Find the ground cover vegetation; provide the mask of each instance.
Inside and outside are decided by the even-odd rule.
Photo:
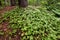
[[[60,0],[28,0],[28,3],[29,4],[28,7],[25,8],[20,8],[17,5],[16,8],[10,11],[7,12],[6,13],[4,13],[4,15],[0,18],[0,25],[1,23],[6,22],[8,23],[8,29],[6,28],[4,30],[0,30],[0,35],[3,36],[5,35],[5,36],[8,35],[9,38],[9,40],[12,40],[12,37],[16,37],[17,36],[18,38],[16,40],[20,39],[19,40],[60,40]],[[2,18],[4,18],[2,19]],[[5,34],[7,34],[5,35]],[[6,30],[7,30],[7,31]]]

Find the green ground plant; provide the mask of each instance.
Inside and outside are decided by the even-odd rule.
[[[52,12],[50,12],[43,8],[33,8],[29,7],[25,9],[21,9],[17,8],[9,12],[5,13],[5,14],[3,18],[4,18],[1,22],[4,20],[7,20],[5,19],[10,18],[9,22],[9,26],[8,27],[13,29],[11,33],[9,34],[12,35],[14,35],[16,31],[18,29],[22,30],[23,32],[21,35],[21,40],[58,40],[60,37],[60,18],[59,21],[57,17],[54,16],[56,15]],[[2,33],[1,32],[1,34],[2,34]],[[14,34],[13,34],[13,33],[14,33]]]
[[[5,19],[6,21],[8,17],[9,19],[9,26],[8,27],[13,29],[12,32],[7,33],[10,35],[15,35],[18,28],[19,29],[22,31],[21,38],[21,40],[60,40],[60,1],[58,0],[59,1],[53,0],[54,1],[50,0],[44,0],[46,1],[42,0],[40,2],[41,5],[37,6],[33,7],[35,6],[29,7],[29,6],[26,8],[25,9],[21,8],[20,9],[17,7],[13,10],[9,11],[11,12],[6,12],[3,17],[3,19],[0,19],[0,23],[2,23]],[[33,4],[33,1],[31,0],[29,0],[30,5]],[[0,31],[0,35],[4,35],[4,32]],[[35,2],[37,1],[35,0],[34,0]],[[51,5],[51,3],[52,3],[52,4]],[[56,4],[55,5],[55,3],[56,3]],[[47,11],[47,9],[48,9],[48,10]]]

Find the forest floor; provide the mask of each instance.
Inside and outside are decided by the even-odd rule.
[[[4,35],[0,35],[0,40],[20,40],[21,39],[20,36],[22,34],[18,35],[19,31],[21,34],[21,29],[20,31],[18,30],[17,29],[16,36],[12,35],[14,36],[11,36],[7,33],[13,31],[12,30],[11,28],[8,28],[9,22],[9,18],[6,19],[8,20],[4,20],[1,24],[0,22],[0,30],[3,30],[4,33],[5,31]],[[3,9],[0,9],[0,19],[3,19],[2,15],[3,17],[4,15],[4,13],[12,10],[17,6],[6,6],[8,7],[4,7]],[[33,6],[28,6],[28,7],[33,9],[38,8],[40,7],[34,7],[36,6],[31,7]],[[12,37],[12,39],[8,38],[11,37]],[[7,32],[7,31],[8,31],[9,32]]]
[[[44,40],[45,39],[45,40],[55,40],[56,39],[56,40],[60,40],[60,35],[59,34],[60,33],[60,19],[59,19],[55,16],[55,13],[46,10],[46,8],[42,6],[29,6],[27,8],[21,8],[19,9],[18,7],[15,6],[12,6],[13,7],[9,6],[2,9],[0,9],[0,40],[21,40],[22,39],[22,40],[28,40],[29,39],[29,40],[33,40],[34,39],[34,40]],[[30,21],[30,20],[32,20]],[[48,30],[46,31],[46,30]],[[39,34],[37,35],[37,34]],[[56,36],[56,35],[58,35]],[[28,30],[28,31],[27,31]],[[32,31],[33,31],[33,32]],[[52,35],[52,36],[51,36]],[[51,38],[52,37],[52,38]]]
[[[3,12],[9,11],[15,8],[15,6],[8,6],[6,7],[2,8],[4,9],[0,9],[0,13],[5,13]]]
[[[19,35],[16,34],[16,36],[12,36],[12,39],[9,38],[10,34],[9,36],[7,33],[8,30],[10,33],[11,29],[7,27],[9,24],[8,20],[9,22],[9,17],[5,22],[5,20],[1,23],[0,24],[0,30],[3,30],[4,33],[5,31],[4,35],[0,35],[0,40],[20,40]],[[3,16],[5,12],[12,10],[16,7],[14,6],[8,6],[2,9],[0,9],[0,19],[4,19],[3,18],[2,16]],[[17,31],[17,33],[18,33],[18,32]]]
[[[0,19],[4,19],[3,18],[2,16],[3,16],[5,12],[9,11],[15,8],[15,6],[8,6],[2,9],[0,9]],[[5,20],[2,24],[3,28],[5,28],[8,24],[7,20],[6,22]],[[1,25],[0,27],[1,29]],[[8,20],[9,20],[9,19],[8,18]]]

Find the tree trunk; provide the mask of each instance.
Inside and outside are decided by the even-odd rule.
[[[4,4],[5,6],[9,6],[10,0],[4,0]]]
[[[16,0],[10,0],[11,6],[15,6],[16,2]]]
[[[1,0],[0,2],[0,6],[2,6]]]
[[[7,4],[8,0],[5,0],[5,5],[9,4],[8,3]]]
[[[26,0],[18,0],[18,3],[19,7],[27,7],[28,5],[28,1]]]

